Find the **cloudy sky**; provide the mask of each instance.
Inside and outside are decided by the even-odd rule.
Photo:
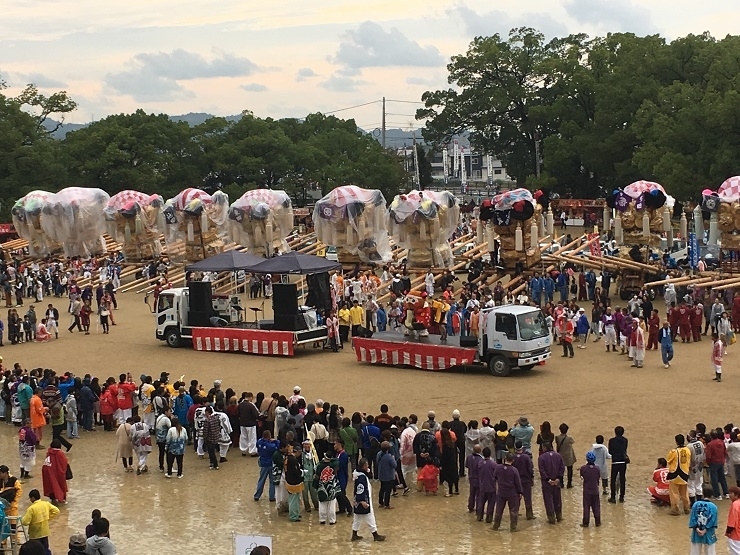
[[[718,37],[737,31],[740,3],[733,0],[715,0],[700,4],[687,0],[469,0],[443,2],[424,0],[274,0],[267,2],[232,0],[209,2],[202,0],[74,0],[4,0],[0,41],[0,76],[10,85],[9,94],[14,94],[26,83],[33,82],[43,91],[67,90],[80,106],[67,120],[79,123],[141,108],[149,112],[179,114],[196,111],[228,116],[248,109],[263,117],[300,117],[315,111],[327,112],[360,104],[373,103],[336,114],[354,119],[367,130],[380,125],[380,97],[415,102],[425,90],[446,86],[446,64],[451,55],[463,53],[474,35],[505,34],[513,27],[526,25],[541,29],[548,37],[583,31],[593,36],[611,31],[631,31],[639,34],[660,33],[670,38],[707,30]],[[408,128],[416,106],[410,103],[388,103],[388,125]]]

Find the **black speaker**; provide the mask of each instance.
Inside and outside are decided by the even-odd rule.
[[[478,338],[472,334],[467,336],[460,336],[460,347],[478,347]]]
[[[259,320],[258,325],[258,329],[263,330],[272,330],[274,326],[274,320]]]
[[[298,314],[298,307],[297,284],[279,284],[277,283],[273,285],[273,311],[275,315],[289,315],[294,316]]]
[[[194,311],[192,310],[188,312],[188,325],[192,327],[213,327],[211,323],[210,319],[213,314],[212,310],[210,311]]]
[[[332,308],[330,288],[330,282],[328,273],[324,272],[319,274],[310,274],[306,276],[308,291],[306,302],[307,305],[326,312]]]
[[[372,338],[374,332],[362,326],[359,326],[357,330],[357,337],[366,338]]]
[[[274,316],[274,323],[272,327],[273,330],[288,331],[299,331],[308,329],[308,328],[302,314],[276,314]]]
[[[210,282],[195,281],[191,281],[189,285],[189,303],[191,311],[209,312],[213,313],[212,298],[212,288]]]

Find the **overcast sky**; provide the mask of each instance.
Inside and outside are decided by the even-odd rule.
[[[326,112],[378,100],[383,96],[395,100],[418,101],[423,91],[446,86],[446,65],[451,55],[463,53],[474,35],[507,34],[512,26],[535,26],[550,37],[581,31],[593,36],[613,31],[628,31],[640,34],[660,33],[669,38],[708,31],[718,37],[737,31],[736,23],[740,18],[740,2],[725,0],[701,3],[685,0],[463,0],[444,3],[432,0],[274,0],[267,2],[180,0],[74,0],[4,0],[0,41],[0,75],[10,86],[8,94],[16,94],[24,84],[32,82],[45,92],[66,89],[80,106],[67,120],[79,123],[141,108],[149,112],[179,114],[196,111],[228,116],[248,109],[262,117],[301,117],[316,111]],[[339,112],[337,116],[354,117],[360,126],[369,129],[380,125],[380,104]],[[415,104],[389,103],[389,126],[409,127]]]

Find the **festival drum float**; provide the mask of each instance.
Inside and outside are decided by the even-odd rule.
[[[104,209],[110,199],[109,195],[105,191],[95,188],[89,188],[69,187],[51,195],[42,208],[41,217],[41,226],[49,237],[54,241],[62,244],[65,256],[86,258],[106,253],[106,245],[103,235],[106,230]]]
[[[706,189],[703,194],[703,207],[709,212],[717,212],[721,243],[722,249],[740,250],[740,176],[735,176],[726,180],[719,188],[716,195]]]
[[[123,245],[123,250],[126,260],[133,261],[138,261],[156,258],[162,254],[162,248],[159,237],[160,232],[158,219],[164,204],[163,199],[159,194],[149,195],[137,191],[125,190],[111,197],[104,210],[108,233],[116,242]]]
[[[407,194],[396,196],[390,206],[390,231],[397,245],[408,250],[408,265],[414,268],[450,268],[454,262],[452,251],[448,241],[454,232],[458,224],[460,208],[454,195],[447,191],[438,192],[414,190]]]
[[[494,232],[499,235],[500,247],[500,264],[507,270],[515,270],[517,263],[522,262],[525,267],[531,267],[539,261],[539,248],[531,248],[532,236],[531,231],[533,223],[538,223],[542,216],[542,206],[527,189],[519,188],[511,191],[504,192],[494,196],[492,200],[493,206],[493,212],[491,220]],[[516,235],[517,227],[521,227],[522,239],[521,249],[517,252],[516,245]],[[489,244],[489,249],[493,248]],[[481,213],[483,218],[483,209]]]
[[[199,189],[187,188],[166,202],[163,213],[168,257],[174,261],[198,261],[223,251],[224,245],[223,237],[229,212],[229,197],[220,190],[211,195]]]
[[[318,240],[323,243],[337,248],[338,262],[345,264],[366,263],[383,264],[392,261],[392,254],[388,237],[388,213],[385,199],[380,191],[363,189],[356,186],[342,186],[334,189],[315,204],[313,220]]]
[[[621,219],[621,225],[623,241],[620,250],[620,258],[634,259],[637,253],[629,254],[631,250],[640,249],[639,256],[643,262],[648,260],[647,246],[654,247],[659,247],[665,230],[664,213],[664,207],[669,199],[674,202],[666,193],[663,187],[657,183],[646,181],[637,181],[627,186],[623,190],[617,189],[607,196],[606,203],[609,208],[616,209]]]
[[[43,257],[61,251],[61,244],[51,239],[44,230],[41,224],[41,218],[42,208],[53,194],[45,191],[34,190],[15,202],[11,210],[12,220],[15,229],[19,236],[28,242],[29,255],[33,257]]]
[[[290,249],[286,240],[293,227],[294,218],[291,200],[286,192],[267,189],[249,190],[232,204],[228,213],[230,234],[232,241],[247,248],[247,253],[266,257],[270,257],[276,250],[281,253],[287,253]]]

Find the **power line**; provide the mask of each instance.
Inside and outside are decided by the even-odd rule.
[[[399,116],[403,117],[407,117],[416,118],[416,115],[408,114],[404,114],[396,113],[386,112],[386,115]],[[423,119],[427,119],[429,118],[425,118]]]
[[[418,101],[398,100],[392,100],[388,99],[387,102],[405,103],[412,104],[424,104],[424,102]]]
[[[374,101],[373,101],[357,105],[331,111],[323,112],[323,114],[327,115],[349,110],[374,104],[381,102],[381,100],[376,100]]]

